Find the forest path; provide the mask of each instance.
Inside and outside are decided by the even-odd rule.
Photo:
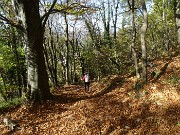
[[[170,62],[164,74],[154,83],[151,82],[138,91],[138,92],[134,90],[135,77],[130,75],[122,76],[110,76],[98,82],[91,83],[91,91],[85,94],[83,85],[72,85],[66,86],[53,90],[54,99],[42,104],[38,104],[33,107],[22,106],[6,113],[0,115],[0,120],[5,116],[9,116],[18,122],[21,128],[13,133],[15,135],[48,135],[52,134],[63,135],[132,135],[136,134],[141,135],[150,135],[154,134],[167,135],[176,135],[180,134],[180,61],[180,57],[175,57]],[[165,60],[155,61],[158,66],[154,69],[159,72],[167,61]],[[0,134],[5,135],[10,134],[1,121],[0,126]],[[155,70],[153,69],[149,69],[148,71]]]
[[[72,85],[64,86],[60,88],[57,88],[53,91],[54,99],[55,100],[59,101],[63,103],[74,102],[78,101],[83,100],[100,97],[109,92],[110,92],[117,87],[121,87],[124,82],[125,79],[123,77],[119,76],[110,76],[100,82],[91,82],[90,85],[90,90],[85,92],[83,84],[79,85]]]

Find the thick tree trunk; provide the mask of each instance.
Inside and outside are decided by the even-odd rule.
[[[37,0],[13,0],[14,5],[16,9],[17,14],[21,17],[22,22],[26,31],[27,36],[27,40],[28,42],[26,47],[27,71],[28,76],[27,78],[28,84],[29,100],[33,102],[45,100],[49,98],[51,94],[50,93],[48,81],[48,77],[46,69],[44,56],[43,51],[43,37],[44,35],[43,30],[42,23],[40,19],[39,8],[39,1]]]
[[[147,53],[146,48],[147,48],[146,46],[145,37],[147,29],[148,23],[148,17],[147,12],[146,5],[144,0],[141,0],[140,2],[142,7],[143,13],[143,24],[141,28],[141,41],[142,57],[142,76],[143,82],[147,83]]]
[[[28,86],[30,86],[31,92],[31,94],[30,99],[36,101],[49,99],[50,93],[48,81],[48,77],[46,69],[44,56],[43,51],[43,37],[44,35],[42,25],[40,18],[39,9],[39,1],[35,0],[30,0],[32,1],[24,1],[24,5],[26,20],[27,28],[28,46],[27,50],[28,68]]]

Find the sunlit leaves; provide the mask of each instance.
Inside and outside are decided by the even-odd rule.
[[[73,15],[82,15],[84,13],[86,13],[84,12],[88,9],[84,8],[83,7],[83,6],[78,3],[73,3],[68,5],[66,4],[56,4],[54,9],[60,12]]]
[[[3,65],[2,63],[3,68],[7,69],[7,70],[16,65],[15,64],[13,61],[14,61],[14,56],[12,54],[11,48],[7,46],[2,46],[1,49],[3,52],[4,53],[0,55],[4,56],[2,57],[2,61]]]
[[[89,6],[83,2],[73,1],[67,1],[65,2],[60,2],[62,3],[57,2],[54,7],[51,13],[51,14],[54,13],[66,14],[75,15],[84,15],[82,14],[89,12],[87,13],[91,12],[91,13],[96,11],[97,9],[98,11],[97,7]],[[45,6],[44,4],[44,7],[49,8],[53,5],[50,4],[46,4]]]

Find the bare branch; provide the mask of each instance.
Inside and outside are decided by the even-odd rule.
[[[42,25],[43,27],[44,28],[49,16],[51,13],[57,1],[58,0],[54,0],[53,3],[47,13],[44,15],[43,16],[41,19],[42,21],[44,18],[44,21]]]
[[[43,26],[44,28],[45,26],[45,25],[50,14],[58,13],[69,14],[73,14],[71,15],[75,14],[77,13],[69,13],[68,10],[75,9],[76,10],[85,9],[83,10],[87,9],[91,9],[93,11],[91,7],[88,7],[84,5],[82,5],[78,3],[73,3],[66,7],[61,9],[54,9],[55,3],[56,5],[57,0],[54,0],[54,1],[51,7],[48,11],[49,12],[47,12],[42,16],[41,20],[43,21],[44,19]]]
[[[129,8],[130,8],[130,11],[132,9],[132,5],[131,5],[129,0],[127,0]]]
[[[24,28],[20,23],[8,18],[7,18],[0,14],[0,20],[1,20],[14,27],[23,31],[24,33],[25,29]]]

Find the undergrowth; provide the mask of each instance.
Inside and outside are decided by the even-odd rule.
[[[14,98],[14,99],[6,101],[4,101],[0,102],[0,111],[6,110],[6,109],[17,106],[22,104],[24,100],[23,98]]]

